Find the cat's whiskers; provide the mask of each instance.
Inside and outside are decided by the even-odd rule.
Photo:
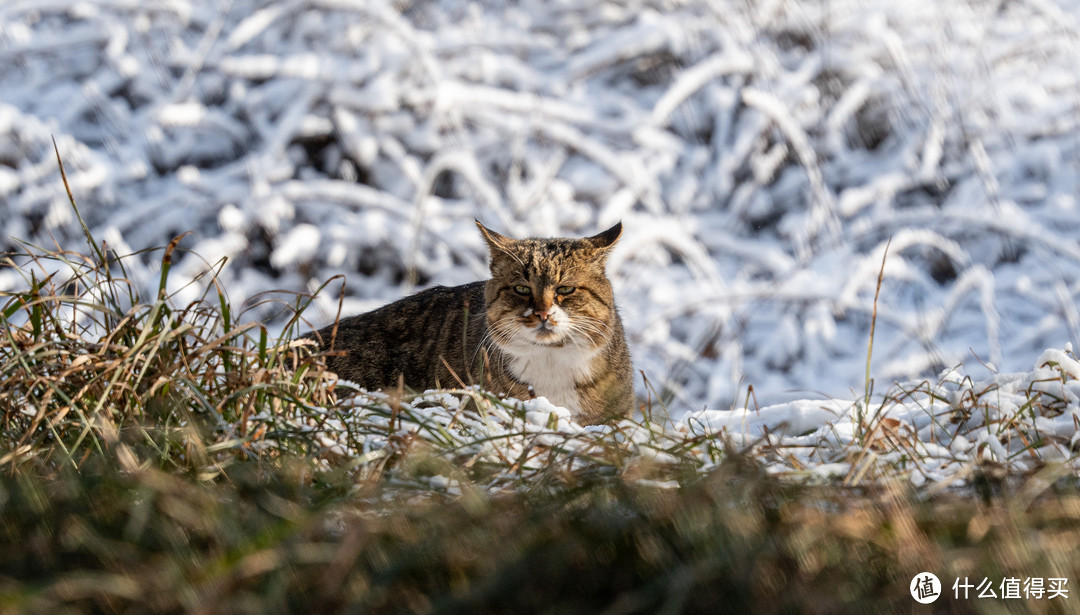
[[[602,323],[598,321],[592,321],[586,318],[576,318],[571,321],[571,325],[578,328],[591,330],[601,334],[605,334],[607,327]]]
[[[609,324],[602,320],[594,317],[579,315],[575,316],[575,320],[582,323],[588,323],[604,331],[609,332],[611,328]]]
[[[490,365],[489,368],[496,372],[505,373],[509,368],[509,355],[502,347],[513,345],[520,333],[520,328],[515,326],[516,316],[508,316],[489,324],[479,345],[471,360],[474,364],[481,350],[487,352],[488,361],[497,361],[497,365]]]
[[[481,350],[485,349],[489,350],[496,350],[500,346],[510,343],[516,334],[512,325],[515,317],[509,316],[498,320],[488,326],[470,361],[475,362]],[[489,352],[489,356],[493,353]]]
[[[518,327],[514,327],[516,318],[512,316],[505,317],[491,324],[486,334],[487,338],[496,343],[501,345],[505,345],[511,341],[518,333]]]
[[[584,340],[581,339],[582,336],[574,335],[579,331],[571,325],[570,331],[568,334],[567,338],[576,348],[588,351],[593,348],[592,340],[586,335]]]
[[[610,338],[611,334],[610,327],[598,319],[584,316],[580,316],[572,319],[567,323],[568,327],[572,332],[581,334],[585,337],[589,339],[590,343],[599,346],[606,344]]]

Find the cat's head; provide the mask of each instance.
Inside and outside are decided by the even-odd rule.
[[[617,318],[611,285],[605,273],[606,256],[621,234],[621,222],[597,235],[581,239],[551,238],[512,239],[490,230],[477,221],[477,225],[489,246],[491,255],[491,278],[486,287],[487,318],[492,341],[507,351],[523,351],[532,346],[572,346],[583,350],[601,347],[613,334]]]

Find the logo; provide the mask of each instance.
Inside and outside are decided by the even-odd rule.
[[[918,602],[922,604],[929,604],[935,602],[940,595],[942,587],[939,578],[932,573],[927,572],[923,572],[916,575],[912,580],[909,589],[912,597]]]

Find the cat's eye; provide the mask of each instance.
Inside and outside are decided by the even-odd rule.
[[[568,295],[573,293],[577,289],[572,286],[561,286],[556,288],[556,293],[560,295]]]
[[[523,285],[518,285],[513,287],[514,292],[519,295],[524,296],[531,295],[531,288],[527,286]]]

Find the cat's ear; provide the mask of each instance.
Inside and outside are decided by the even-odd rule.
[[[493,256],[499,253],[509,253],[514,242],[514,240],[489,229],[482,224],[479,220],[473,219],[485,240],[488,244]]]
[[[596,235],[584,239],[591,244],[597,249],[605,252],[611,248],[617,241],[621,235],[622,231],[622,224],[619,222],[610,228]]]

